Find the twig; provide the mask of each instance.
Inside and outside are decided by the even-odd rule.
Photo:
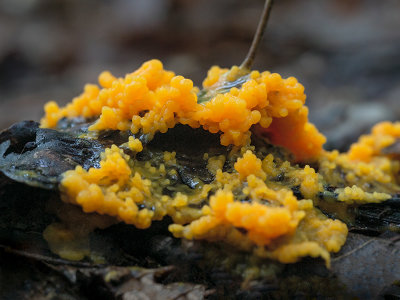
[[[273,0],[266,0],[265,3],[263,10],[262,15],[258,24],[257,29],[255,34],[250,48],[246,57],[242,63],[240,67],[240,68],[248,70],[250,70],[254,61],[257,50],[258,50],[259,44],[263,36],[267,22],[268,21],[273,2]]]
[[[10,247],[2,245],[0,245],[0,249],[3,249],[5,252],[25,257],[31,259],[51,264],[60,265],[67,265],[75,267],[99,267],[103,265],[95,265],[90,263],[84,262],[71,261],[63,259],[57,258],[53,258],[48,256],[40,255],[42,254],[31,253],[21,250],[14,249]]]
[[[396,236],[391,239],[390,240],[389,246],[393,246],[398,242],[400,241],[400,236]]]
[[[332,259],[332,261],[336,261],[346,257],[353,254],[354,253],[358,251],[366,246],[372,242],[376,240],[374,239],[370,239],[372,240],[369,240],[357,247],[346,253],[342,255]]]

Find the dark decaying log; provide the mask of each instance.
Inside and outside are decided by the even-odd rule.
[[[308,298],[352,298],[400,297],[400,267],[398,234],[386,230],[399,223],[400,215],[397,194],[386,203],[365,205],[357,208],[355,230],[349,234],[347,243],[339,253],[333,256],[331,269],[327,269],[320,259],[303,259],[300,263],[283,265],[273,262],[263,262],[274,270],[270,275],[243,282],[243,278],[220,262],[230,258],[237,267],[249,257],[245,254],[233,252],[229,246],[197,241],[189,242],[173,238],[167,230],[169,218],[154,223],[149,229],[142,230],[123,224],[116,224],[104,230],[96,230],[90,234],[91,248],[106,259],[102,264],[96,264],[89,260],[74,262],[62,259],[51,252],[42,234],[43,230],[58,218],[49,208],[51,204],[61,202],[57,188],[61,173],[80,164],[87,168],[98,164],[100,152],[108,145],[123,139],[118,132],[107,132],[98,140],[77,138],[86,130],[87,126],[72,126],[68,124],[58,131],[39,128],[36,122],[20,122],[0,134],[0,260],[0,299],[37,299],[41,298],[84,299],[186,299],[218,298],[261,299]],[[193,178],[200,178],[205,182],[212,179],[204,167],[204,160],[197,158],[197,151],[204,152],[204,148],[214,153],[222,153],[227,150],[218,146],[218,137],[200,132],[195,145],[181,143],[182,136],[189,134],[183,126],[148,143],[148,150],[138,155],[137,159],[145,160],[147,156],[157,155],[157,151],[171,150],[177,146],[181,155],[177,159],[180,165],[179,181],[189,186],[195,184]]]

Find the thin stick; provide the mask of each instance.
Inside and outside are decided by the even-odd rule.
[[[21,256],[32,259],[38,261],[47,263],[51,264],[62,265],[67,265],[77,267],[98,267],[103,265],[95,265],[90,263],[84,262],[75,261],[71,261],[63,259],[46,256],[39,254],[26,252],[26,251],[14,249],[10,247],[2,245],[0,245],[0,249],[3,249],[5,252]]]
[[[266,0],[265,3],[263,10],[262,15],[258,24],[257,29],[255,34],[250,48],[246,57],[242,63],[240,67],[240,68],[250,70],[254,61],[257,50],[258,50],[259,44],[263,36],[267,22],[268,21],[273,2],[273,0]]]
[[[344,254],[340,256],[333,258],[332,261],[337,261],[341,259],[351,255],[356,252],[360,250],[372,242],[373,242],[377,239],[372,238],[374,239],[369,240],[365,242],[359,246]]]

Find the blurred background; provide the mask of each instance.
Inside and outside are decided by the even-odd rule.
[[[160,59],[166,68],[193,80],[199,86],[209,67],[216,64],[225,67],[240,64],[248,49],[264,4],[262,0],[14,0],[0,0],[0,130],[17,121],[28,119],[38,120],[43,113],[43,104],[51,99],[64,104],[80,93],[85,83],[95,83],[100,72],[107,69],[117,76],[121,76],[138,68],[144,61],[154,58]],[[254,65],[254,69],[278,72],[284,77],[295,76],[305,86],[311,119],[328,138],[327,149],[334,147],[343,150],[362,133],[367,132],[374,123],[383,120],[400,120],[400,0],[375,1],[371,0],[275,0],[268,26]]]

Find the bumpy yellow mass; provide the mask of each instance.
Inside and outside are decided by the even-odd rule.
[[[199,180],[193,189],[183,184],[171,185],[171,178],[178,176],[179,167],[175,152],[165,151],[162,156],[145,161],[138,160],[122,151],[127,148],[134,153],[141,153],[147,146],[132,136],[120,147],[114,145],[104,151],[99,167],[85,170],[80,166],[64,173],[61,185],[64,201],[79,205],[86,211],[109,215],[140,228],[147,228],[154,221],[169,215],[174,222],[168,228],[176,238],[203,239],[223,242],[258,256],[277,260],[284,263],[296,262],[303,256],[322,257],[329,266],[330,253],[339,251],[347,236],[347,226],[339,220],[329,219],[314,207],[313,202],[318,202],[326,184],[334,185],[339,201],[350,203],[378,202],[388,199],[390,193],[399,189],[396,180],[400,165],[381,155],[381,149],[391,144],[400,134],[399,125],[384,124],[373,130],[373,137],[363,137],[348,153],[326,152],[321,148],[326,138],[309,122],[303,86],[294,78],[283,79],[277,74],[253,72],[246,74],[241,84],[220,92],[227,82],[236,81],[241,70],[235,66],[231,70],[212,67],[203,85],[210,98],[199,102],[198,91],[191,81],[164,69],[157,59],[143,64],[138,70],[120,79],[104,71],[99,78],[100,87],[87,84],[83,93],[62,109],[53,101],[44,106],[46,114],[41,123],[42,127],[56,127],[60,119],[80,116],[96,120],[88,129],[95,134],[108,129],[146,134],[152,139],[157,132],[164,133],[178,124],[182,124],[220,134],[220,143],[224,146],[232,145],[227,155],[212,155],[204,153],[206,168],[214,177],[208,184]],[[294,155],[295,160],[284,159],[251,145],[252,132],[267,139],[271,143],[285,147]],[[318,173],[311,166],[299,167],[294,161],[318,163]],[[381,187],[377,192],[368,186],[367,182],[379,182]],[[293,190],[299,193],[294,197]]]
[[[61,108],[53,101],[44,106],[46,114],[41,123],[43,127],[54,127],[62,117],[98,117],[98,120],[88,129],[95,131],[107,129],[139,131],[152,135],[158,132],[164,133],[177,124],[189,125],[193,128],[201,127],[212,133],[221,132],[221,144],[226,146],[230,144],[241,146],[250,141],[250,128],[257,123],[265,134],[272,142],[290,149],[298,160],[313,159],[320,153],[325,139],[307,119],[308,111],[304,105],[305,99],[304,88],[293,76],[283,80],[279,74],[266,72],[261,73],[254,71],[249,74],[247,80],[240,88],[234,87],[225,93],[218,93],[207,102],[197,103],[197,88],[193,87],[193,82],[164,69],[160,61],[152,60],[145,63],[136,71],[127,75],[123,78],[116,78],[108,72],[104,72],[98,77],[102,89],[95,85],[86,85],[84,92],[65,107]],[[204,87],[210,89],[219,86],[220,81],[229,70],[213,67],[204,82]]]
[[[349,159],[354,160],[368,162],[372,160],[374,156],[378,156],[382,154],[381,151],[385,148],[390,146],[395,143],[396,140],[400,138],[400,122],[393,123],[387,122],[382,122],[374,126],[370,135],[365,135],[361,136],[358,142],[352,145],[349,151]]]

